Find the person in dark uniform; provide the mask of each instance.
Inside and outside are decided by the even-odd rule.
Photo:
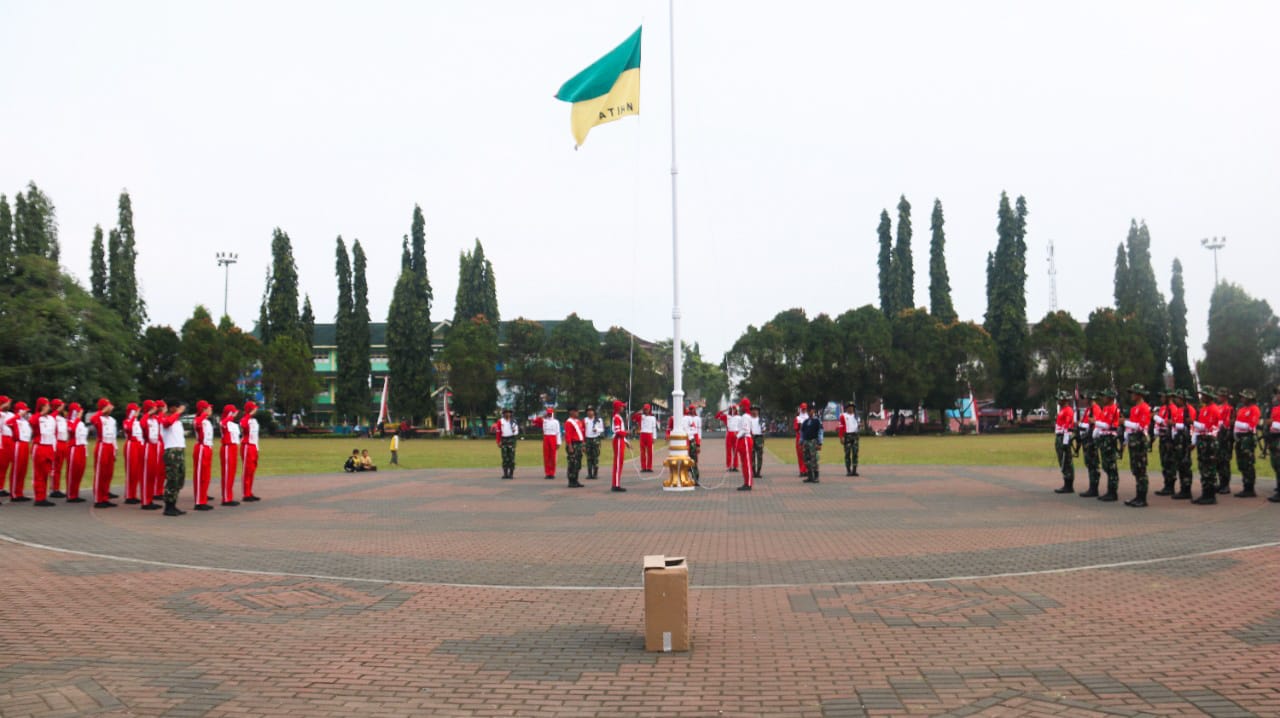
[[[804,462],[807,472],[807,477],[802,481],[808,483],[819,483],[820,452],[823,440],[823,428],[821,420],[817,416],[817,402],[813,402],[807,409],[808,414],[806,419],[800,424],[800,436],[803,449]]]

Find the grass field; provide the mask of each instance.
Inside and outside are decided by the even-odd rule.
[[[865,465],[953,465],[1054,467],[1052,436],[1047,434],[1018,434],[1014,435],[863,437],[860,447],[860,462]],[[262,440],[259,476],[340,473],[342,464],[353,448],[368,449],[380,471],[389,470],[389,440],[351,439],[291,439],[270,438]],[[467,468],[498,467],[498,451],[492,439],[460,440],[413,440],[401,442],[400,469]],[[767,439],[766,449],[778,462],[796,464],[793,440],[779,437]],[[538,466],[541,460],[541,449],[537,439],[519,441],[516,459],[521,466]],[[843,455],[839,442],[834,437],[826,442],[823,453],[824,463],[841,464]],[[704,455],[708,461],[722,457],[723,439],[711,438],[704,441]],[[1268,461],[1260,459],[1257,464],[1259,478],[1274,476]],[[1151,454],[1151,473],[1158,482],[1159,468],[1158,455]],[[655,450],[660,458],[666,447],[660,442]],[[1083,470],[1083,460],[1076,458],[1077,471]],[[1127,471],[1127,459],[1121,463],[1122,473]],[[213,475],[218,476],[216,457]],[[602,450],[607,460],[610,449]],[[1238,469],[1233,470],[1238,483]]]

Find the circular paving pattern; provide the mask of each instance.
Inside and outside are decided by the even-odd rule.
[[[689,556],[694,587],[807,586],[909,582],[1077,570],[1133,562],[1149,562],[1261,545],[1275,545],[1280,508],[1261,499],[1223,498],[1218,505],[1204,507],[1158,497],[1143,510],[1051,493],[1057,482],[1053,470],[969,467],[865,467],[859,479],[828,466],[819,485],[802,484],[785,465],[770,465],[752,493],[733,491],[738,475],[707,477],[706,483],[724,487],[687,494],[663,494],[657,481],[628,477],[626,494],[610,493],[607,479],[586,482],[587,489],[568,490],[563,479],[545,480],[524,468],[514,481],[501,481],[492,470],[443,470],[260,479],[263,502],[170,518],[128,507],[98,510],[63,505],[47,510],[5,505],[0,512],[0,537],[33,546],[164,565],[381,582],[541,588],[635,589],[640,585],[640,556],[656,553]],[[1132,491],[1126,474],[1121,496]]]

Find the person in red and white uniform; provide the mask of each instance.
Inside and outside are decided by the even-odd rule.
[[[125,440],[123,452],[123,461],[126,483],[124,504],[135,505],[141,503],[143,481],[142,456],[145,451],[145,432],[142,421],[139,417],[139,406],[132,402],[127,405],[125,417],[121,423]],[[151,403],[148,399],[143,405],[145,411],[149,410]]]
[[[543,434],[542,447],[544,466],[544,479],[554,479],[557,468],[557,454],[560,443],[560,433],[561,429],[559,421],[555,418],[553,408],[546,408],[544,417],[536,417],[533,421],[534,426],[540,428]]]
[[[566,450],[568,487],[573,488],[579,488],[584,486],[578,479],[581,467],[585,441],[585,425],[578,415],[578,407],[570,407],[564,425],[564,442]]]
[[[1273,395],[1271,407],[1265,426],[1262,438],[1264,442],[1264,451],[1270,458],[1271,466],[1276,477],[1276,487],[1274,493],[1268,497],[1268,501],[1274,503],[1280,503],[1280,385],[1276,385],[1273,389]]]
[[[8,489],[9,477],[9,472],[13,462],[14,454],[14,439],[9,424],[13,414],[10,410],[12,406],[12,400],[7,396],[0,395],[0,498],[11,496]]]
[[[808,418],[808,404],[803,402],[799,405],[797,414],[793,422],[793,428],[795,435],[795,446],[800,478],[809,476],[806,464],[804,458],[803,443],[801,437],[801,426]]]
[[[87,460],[88,428],[83,420],[83,409],[80,404],[73,402],[69,404],[68,429],[72,438],[67,461],[67,503],[81,503],[86,500],[79,495],[86,468]]]
[[[25,482],[30,459],[33,429],[29,415],[29,407],[25,402],[19,401],[14,404],[14,410],[7,421],[14,445],[9,477],[9,490],[12,503],[31,501],[25,494]]]
[[[1125,442],[1129,449],[1130,459],[1130,469],[1135,479],[1136,489],[1136,497],[1124,503],[1127,507],[1147,507],[1148,479],[1149,432],[1152,422],[1152,412],[1145,398],[1146,390],[1141,384],[1133,384],[1129,390],[1131,406],[1128,419],[1124,422],[1125,434]]]
[[[226,404],[222,411],[220,425],[221,430],[220,445],[221,506],[238,506],[239,502],[235,500],[234,495],[235,483],[240,445],[240,426],[236,420],[237,410],[233,404]]]
[[[53,415],[50,401],[43,396],[36,400],[36,413],[31,422],[34,432],[32,464],[35,499],[34,505],[38,507],[52,507],[54,503],[48,500],[49,480],[53,471],[57,449],[56,430],[56,421]]]
[[[737,459],[742,471],[743,483],[737,490],[741,491],[751,491],[753,487],[753,452],[752,423],[749,414],[751,407],[750,399],[743,397],[740,402],[740,408],[737,425],[736,439],[737,445]]]
[[[198,400],[196,404],[196,414],[193,421],[195,441],[193,452],[193,479],[196,511],[206,511],[214,509],[208,502],[211,479],[213,447],[213,423],[210,418],[212,407],[206,400]]]
[[[657,431],[657,418],[653,415],[651,405],[647,403],[642,406],[642,411],[632,416],[632,424],[638,426],[641,473],[653,473],[653,462],[654,444]]]
[[[1212,387],[1204,386],[1198,392],[1206,400],[1199,409],[1197,420],[1193,425],[1193,444],[1197,446],[1198,464],[1201,476],[1202,495],[1191,502],[1195,504],[1211,505],[1216,503],[1217,481],[1217,438],[1220,421]]]
[[[1232,428],[1238,467],[1241,473],[1243,486],[1240,492],[1235,493],[1235,497],[1246,498],[1256,497],[1255,486],[1256,481],[1255,448],[1257,427],[1261,419],[1261,412],[1256,402],[1256,395],[1251,389],[1245,389],[1240,392],[1240,404],[1236,411]]]
[[[616,399],[613,403],[612,428],[613,433],[612,446],[613,453],[612,462],[612,492],[625,492],[626,490],[621,484],[622,471],[625,459],[625,452],[629,445],[626,419],[624,415],[625,403]]]
[[[56,443],[51,487],[49,498],[66,498],[66,494],[62,490],[62,475],[64,466],[69,456],[70,446],[70,437],[65,404],[60,398],[54,398],[51,402],[52,413],[55,423],[55,431]]]
[[[152,409],[144,418],[146,444],[143,458],[144,468],[142,491],[143,495],[143,510],[158,510],[161,506],[158,502],[163,501],[163,490],[165,479],[163,456],[162,432],[160,417],[166,407],[162,400],[152,401]]]
[[[738,470],[737,437],[739,426],[738,410],[736,405],[731,405],[728,409],[717,413],[716,418],[724,424],[726,429],[725,440],[725,453],[726,471],[732,472]]]
[[[259,444],[260,426],[256,417],[257,407],[256,403],[250,401],[245,403],[241,423],[242,496],[244,502],[255,502],[261,499],[253,493],[253,485],[259,460]]]
[[[115,418],[110,415],[114,408],[108,399],[100,398],[97,403],[97,411],[89,418],[97,433],[97,443],[94,450],[93,490],[96,508],[108,508],[116,506],[110,499],[110,487],[113,479],[116,454],[117,424]]]

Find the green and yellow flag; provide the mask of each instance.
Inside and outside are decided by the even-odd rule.
[[[639,113],[641,42],[642,28],[638,28],[630,37],[607,54],[566,82],[555,95],[557,99],[572,103],[571,121],[572,131],[577,145],[582,146],[591,128]]]

